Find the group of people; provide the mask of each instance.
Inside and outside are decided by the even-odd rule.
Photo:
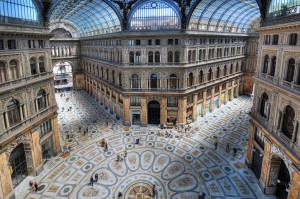
[[[91,176],[90,181],[90,185],[93,186],[93,183],[98,181],[98,175],[96,172],[95,176],[95,180],[93,177],[94,176]]]
[[[230,145],[231,144],[227,143],[226,148],[226,152],[228,152],[229,154],[230,150]],[[237,150],[237,148],[235,147],[231,150],[233,150],[233,156],[236,156]],[[217,150],[218,146],[218,142],[216,141],[215,140],[214,147],[215,145],[215,150]]]
[[[38,183],[36,182],[29,181],[29,186],[30,190],[32,190],[36,193],[38,190]]]
[[[119,162],[123,161],[127,156],[127,151],[126,149],[123,156],[123,154],[119,155],[121,154],[117,154],[117,157],[116,161]]]

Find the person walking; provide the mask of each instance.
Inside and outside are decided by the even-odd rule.
[[[38,186],[37,182],[34,182],[34,190],[36,194],[38,190]]]
[[[124,154],[124,158],[126,158],[128,153],[127,154],[127,150],[125,150]]]
[[[98,180],[98,174],[96,172],[95,177],[95,182],[99,181]]]
[[[233,149],[233,156],[235,157],[237,152],[237,148],[235,146]]]
[[[93,188],[93,184],[94,180],[92,175],[90,178],[90,184]]]
[[[108,150],[108,146],[106,142],[105,147],[105,152],[109,151]]]
[[[227,143],[226,148],[226,152],[229,152],[230,151],[230,147],[229,143]]]
[[[217,150],[218,144],[218,142],[216,140],[214,144],[215,146],[215,150]]]
[[[155,197],[156,193],[156,185],[153,185],[152,187],[153,197]]]
[[[117,162],[121,161],[120,160],[120,156],[121,155],[117,154]]]

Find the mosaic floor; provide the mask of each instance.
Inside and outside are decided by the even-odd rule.
[[[61,157],[52,158],[45,166],[45,170],[34,180],[40,182],[40,189],[36,194],[27,192],[25,198],[51,198],[110,199],[117,198],[119,191],[123,196],[119,198],[138,199],[156,198],[161,199],[197,199],[199,193],[206,192],[206,198],[256,198],[263,199],[272,197],[263,195],[259,188],[257,180],[254,175],[244,164],[244,157],[247,144],[247,137],[249,126],[249,118],[248,113],[253,102],[249,98],[243,97],[238,98],[203,118],[192,124],[191,133],[182,137],[173,129],[174,136],[170,138],[157,135],[157,127],[132,127],[126,132],[121,123],[117,122],[88,95],[83,91],[71,94],[67,93],[65,97],[56,96],[57,101],[60,108],[59,115],[59,125],[62,136],[62,143],[71,146],[71,155],[65,158]],[[116,162],[117,154],[124,153],[124,149],[128,151],[128,155],[120,162]],[[104,152],[100,145],[104,136],[108,143],[108,151]],[[93,187],[89,185],[90,176],[99,175],[99,181],[94,183]],[[78,126],[88,127],[89,134],[78,133]],[[74,133],[74,138],[66,139],[67,133]],[[233,156],[232,147],[238,148],[237,155]],[[156,185],[157,190],[154,196],[152,189],[152,185]],[[225,149],[228,142],[231,148],[227,153]],[[217,139],[219,144],[216,151],[214,144]],[[136,137],[141,140],[139,144],[135,144]],[[67,111],[68,106],[72,106],[72,111]],[[71,99],[66,103],[66,97]],[[61,111],[63,106],[65,110]]]

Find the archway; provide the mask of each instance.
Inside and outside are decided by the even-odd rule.
[[[148,103],[148,123],[151,124],[160,124],[160,104],[156,101],[152,101]]]
[[[72,67],[70,63],[62,61],[63,62],[58,63],[53,67],[55,91],[57,92],[60,91],[68,91],[72,89],[73,89],[73,82]]]
[[[12,168],[12,173],[11,175],[13,187],[15,187],[19,184],[26,178],[28,174],[26,158],[25,150],[24,145],[25,144],[21,143],[14,148],[10,155],[9,159],[9,163]]]
[[[269,182],[269,186],[275,188],[274,193],[278,199],[287,199],[290,186],[290,174],[285,162],[278,156],[277,155],[273,155],[271,159],[270,167],[270,171],[269,176],[270,174]]]

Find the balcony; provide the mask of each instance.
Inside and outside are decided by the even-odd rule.
[[[24,120],[18,124],[8,129],[4,130],[4,132],[0,134],[0,144],[4,143],[4,142],[13,137],[18,135],[21,132],[25,130],[35,123],[36,122],[50,114],[58,110],[58,108],[55,104],[55,106],[49,107],[27,119]]]
[[[300,162],[300,146],[299,146],[295,143],[282,132],[279,130],[274,126],[273,126],[264,118],[258,113],[255,113],[253,110],[250,115],[253,119],[261,125],[269,134],[272,138],[276,140],[282,145],[285,150],[289,151],[297,157]]]
[[[25,77],[15,80],[9,81],[2,83],[0,83],[0,87],[1,91],[0,93],[3,93],[9,90],[16,89],[19,87],[26,86],[24,85],[29,84],[36,83],[42,81],[46,79],[52,78],[54,77],[52,72],[47,72],[43,73],[27,77]]]

